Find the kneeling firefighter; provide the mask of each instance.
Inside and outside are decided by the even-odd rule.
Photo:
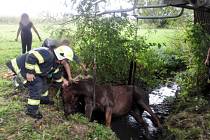
[[[37,119],[41,119],[43,117],[40,111],[39,110],[39,104],[50,104],[54,101],[50,101],[48,94],[48,89],[49,85],[47,83],[47,78],[50,74],[52,79],[53,80],[59,84],[56,84],[60,86],[63,84],[68,84],[63,79],[62,75],[62,71],[61,69],[63,61],[69,60],[72,61],[73,59],[73,52],[71,48],[67,46],[63,45],[51,49],[46,47],[44,47],[36,48],[36,49],[29,51],[29,52],[9,61],[9,62],[6,63],[7,67],[15,74],[19,82],[23,83],[26,88],[28,88],[29,94],[28,102],[26,112],[26,114],[32,117]]]

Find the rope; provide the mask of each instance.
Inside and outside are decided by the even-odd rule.
[[[94,54],[93,65],[93,106],[95,109],[95,97],[96,99],[95,95],[95,91],[96,79],[96,60],[95,49],[95,45],[93,46],[94,50]]]

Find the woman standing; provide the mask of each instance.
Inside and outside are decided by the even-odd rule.
[[[17,32],[17,36],[15,40],[16,42],[18,39],[18,37],[21,31],[21,35],[22,49],[22,54],[26,53],[26,49],[27,47],[27,52],[31,50],[32,40],[32,35],[31,28],[33,28],[33,29],[37,35],[40,41],[41,41],[41,37],[40,37],[38,32],[31,21],[30,20],[28,14],[24,13],[21,16],[21,21],[20,19],[19,27]]]

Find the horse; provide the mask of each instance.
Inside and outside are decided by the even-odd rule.
[[[155,125],[156,126],[160,128],[161,124],[156,114],[154,114],[149,105],[149,101],[148,94],[142,89],[136,86],[128,85],[120,85],[116,86],[110,85],[101,85],[95,84],[97,85],[93,86],[93,79],[87,79],[80,80],[76,83],[72,83],[71,85],[67,87],[62,89],[62,96],[64,104],[64,111],[65,115],[68,115],[76,112],[76,110],[78,103],[78,98],[82,96],[84,97],[85,107],[85,115],[90,121],[92,114],[92,112],[97,109],[102,110],[100,111],[105,112],[105,123],[107,127],[110,127],[111,125],[112,116],[121,116],[131,114],[129,115],[133,116],[138,123],[142,124],[145,129],[147,129],[147,125],[144,121],[142,117],[142,112],[146,111],[151,115],[151,119],[152,121]],[[95,89],[95,101],[94,98],[94,87]],[[136,112],[138,110],[139,114]]]

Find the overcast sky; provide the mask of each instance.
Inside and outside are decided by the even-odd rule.
[[[29,14],[30,17],[35,16],[40,16],[47,12],[53,14],[57,15],[55,14],[63,13],[67,11],[71,13],[74,13],[70,7],[66,8],[64,4],[64,0],[0,0],[0,16],[14,16],[18,17],[23,13],[25,12]],[[111,4],[108,4],[106,5],[107,9],[118,9],[121,8],[119,7],[124,8],[132,6],[127,4],[129,3],[121,2],[124,0],[111,0]]]
[[[63,0],[1,0],[0,5],[0,16],[19,16],[24,12],[28,13],[31,16],[37,16],[41,14],[43,14],[43,12],[58,13],[66,10],[65,9],[65,8]]]

